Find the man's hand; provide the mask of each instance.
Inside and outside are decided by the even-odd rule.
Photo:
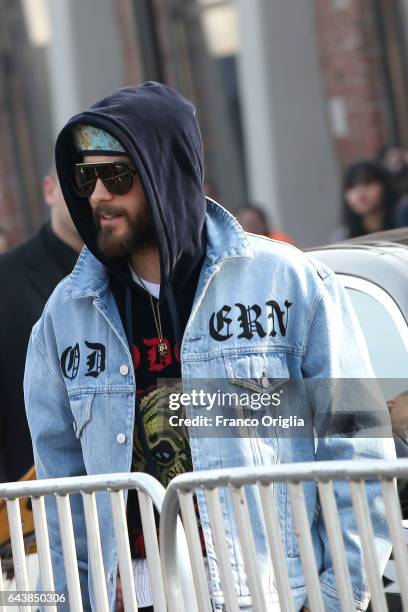
[[[403,437],[408,436],[408,392],[404,392],[393,399],[387,402],[388,410],[389,408],[392,425],[393,432]]]

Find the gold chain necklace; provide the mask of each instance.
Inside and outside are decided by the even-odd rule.
[[[137,275],[143,287],[148,294],[149,295],[151,307],[153,314],[156,330],[159,340],[158,350],[160,358],[166,358],[168,353],[168,349],[167,345],[164,341],[163,337],[159,306],[159,302],[158,301],[155,308],[152,296],[141,277]]]

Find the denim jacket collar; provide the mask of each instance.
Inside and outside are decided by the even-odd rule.
[[[76,265],[68,280],[64,301],[67,302],[77,298],[96,297],[100,296],[107,288],[109,284],[109,271],[85,246],[82,251],[79,257]]]
[[[246,257],[253,258],[253,254],[247,236],[242,228],[233,216],[224,208],[213,200],[207,198],[207,213],[206,218],[207,240],[207,250],[206,254],[211,263],[215,264],[221,261],[237,257]]]
[[[244,231],[232,215],[220,205],[207,197],[206,227],[207,231],[207,258],[212,265],[224,260],[237,257],[246,257],[253,258],[251,247]],[[90,252],[88,248],[84,246],[74,269],[69,278],[65,295],[65,301],[69,301],[77,298],[98,297],[109,287],[109,270]]]

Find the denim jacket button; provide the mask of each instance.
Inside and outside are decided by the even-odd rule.
[[[120,368],[120,373],[122,376],[126,376],[128,374],[129,370],[128,366],[126,365],[121,365]]]
[[[126,435],[123,433],[119,433],[116,438],[118,444],[124,444],[126,440]]]

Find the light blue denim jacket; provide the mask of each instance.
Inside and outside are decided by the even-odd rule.
[[[190,318],[186,327],[180,352],[183,382],[195,379],[230,379],[249,378],[260,381],[265,392],[265,378],[352,378],[373,376],[363,337],[347,297],[330,270],[290,245],[245,233],[230,214],[216,203],[208,200],[206,220],[208,243]],[[136,380],[126,337],[109,284],[107,270],[85,247],[72,274],[59,284],[47,304],[40,320],[33,329],[28,351],[25,379],[26,409],[33,442],[38,477],[43,478],[130,471],[131,464]],[[298,439],[275,436],[268,438],[247,438],[191,437],[191,448],[194,470],[203,470],[242,466],[272,465],[277,463],[334,459],[395,458],[392,439],[326,437],[318,440],[317,449],[312,435]],[[337,612],[339,606],[334,574],[325,531],[318,508],[315,484],[311,483],[304,488],[326,611]],[[355,527],[348,485],[337,483],[336,493],[346,549],[350,566],[357,609],[365,610],[368,598],[359,540],[355,536]],[[305,604],[306,592],[286,485],[278,484],[275,489],[291,584],[298,609]],[[260,305],[264,316],[264,304],[273,299],[282,310],[281,327],[275,320],[275,335],[241,337],[236,304]],[[110,603],[114,606],[117,559],[109,500],[103,492],[98,499],[99,520]],[[250,513],[255,529],[255,539],[266,594],[272,608],[277,599],[262,523],[259,498],[249,495]],[[383,568],[391,551],[378,484],[368,482],[367,489],[380,564]],[[82,587],[86,590],[88,563],[85,528],[80,499],[73,498],[72,506]],[[50,500],[48,511],[56,590],[66,588],[54,500]],[[232,566],[242,608],[251,604],[244,577],[242,556],[233,542],[236,536],[234,523],[228,519]],[[206,539],[214,601],[222,604],[219,576],[208,531],[208,520],[205,506],[199,498],[202,522]],[[209,332],[209,320],[221,310],[220,321],[213,317],[214,326],[227,338],[219,342]],[[232,513],[229,495],[222,495],[223,512],[228,518]],[[229,329],[222,319],[224,305],[229,305]]]

